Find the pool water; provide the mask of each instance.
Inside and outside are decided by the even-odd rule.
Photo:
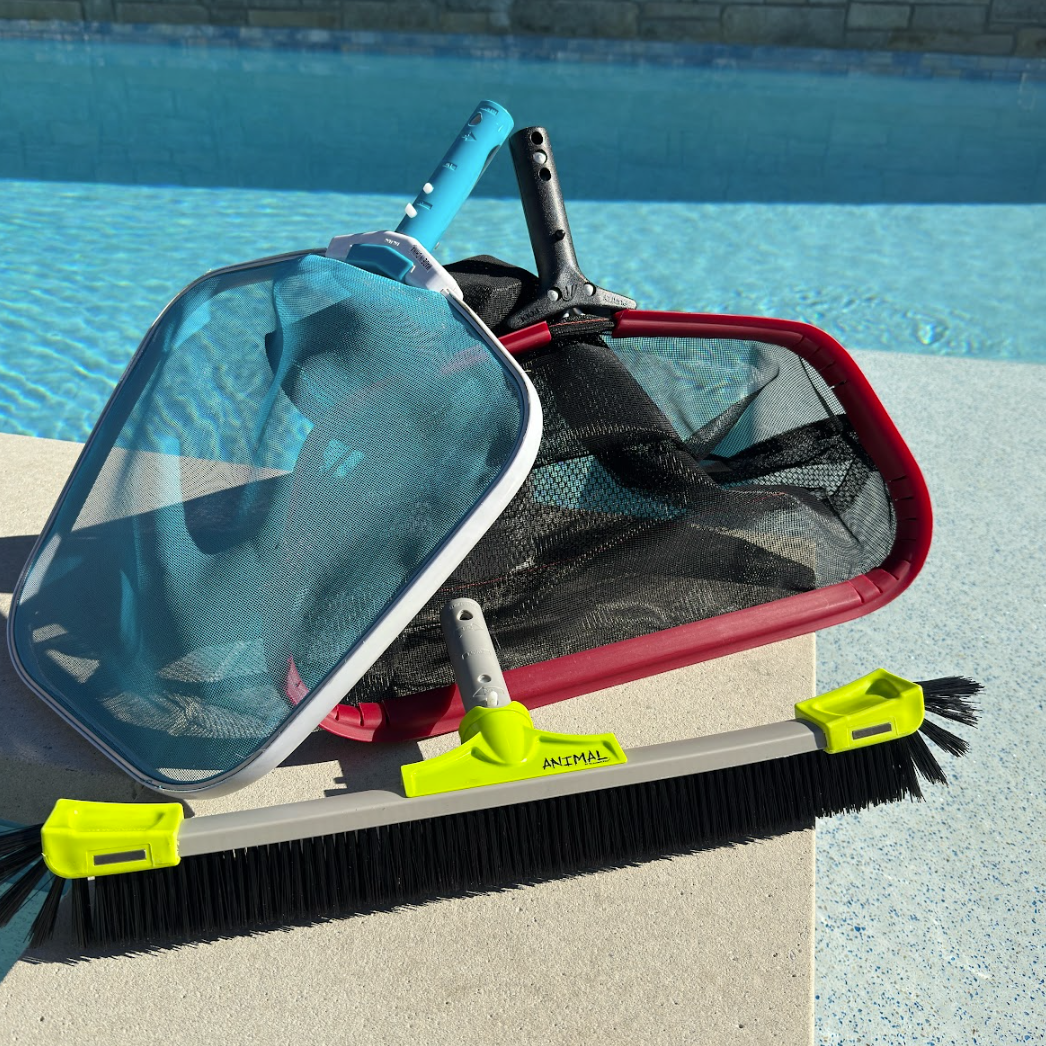
[[[1046,156],[1046,83],[824,76],[813,73],[295,52],[0,40],[0,350],[0,431],[83,441],[141,336],[169,297],[207,269],[285,250],[323,245],[335,234],[393,226],[477,98],[490,95],[510,108],[518,126],[543,123],[550,131],[582,266],[596,282],[637,299],[642,307],[784,315],[821,325],[853,348],[1046,361]],[[533,266],[507,150],[494,163],[436,253],[444,261],[482,252]]]

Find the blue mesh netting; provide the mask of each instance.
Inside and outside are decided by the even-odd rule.
[[[295,671],[310,690],[321,683],[388,608],[496,479],[517,446],[523,419],[517,382],[441,294],[401,285],[322,256],[308,255],[212,275],[179,296],[141,350],[99,424],[30,568],[13,613],[14,648],[26,673],[75,720],[149,778],[178,783],[206,780],[248,761],[287,722],[295,707],[285,691]]]

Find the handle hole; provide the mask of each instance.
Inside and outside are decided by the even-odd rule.
[[[466,609],[467,610],[461,610],[458,615],[458,619],[465,621],[472,620],[473,616],[472,612]]]
[[[551,235],[551,242],[559,242],[565,238],[565,234],[564,230],[560,229],[556,229]]]
[[[482,113],[477,111],[472,117],[469,121],[469,126],[475,126],[481,123],[483,118]]]
[[[550,171],[546,168],[542,168],[539,172],[539,177],[544,181],[550,181],[552,176]]]
[[[480,683],[487,684],[492,681],[492,677],[485,673],[478,676],[478,680]]]
[[[543,135],[539,132],[535,131],[530,136],[531,140],[534,145],[541,145],[544,140]]]

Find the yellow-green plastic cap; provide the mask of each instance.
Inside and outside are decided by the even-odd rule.
[[[459,728],[462,744],[452,751],[421,762],[403,766],[401,770],[406,796],[413,797],[607,766],[627,762],[624,751],[613,733],[594,735],[570,735],[535,729],[526,707],[516,701],[499,708],[475,707],[464,717]]]
[[[796,718],[814,723],[823,731],[827,740],[826,751],[833,754],[907,736],[919,729],[924,717],[923,693],[919,685],[880,668],[853,682],[822,695],[798,703],[795,707]]]
[[[184,815],[179,803],[137,804],[90,802],[60,799],[41,831],[43,855],[47,867],[57,876],[73,879],[178,865],[177,835]]]

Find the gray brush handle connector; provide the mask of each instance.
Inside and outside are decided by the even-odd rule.
[[[496,708],[508,705],[511,699],[480,605],[475,600],[460,598],[446,604],[441,613],[441,623],[453,673],[466,713],[477,707]]]

